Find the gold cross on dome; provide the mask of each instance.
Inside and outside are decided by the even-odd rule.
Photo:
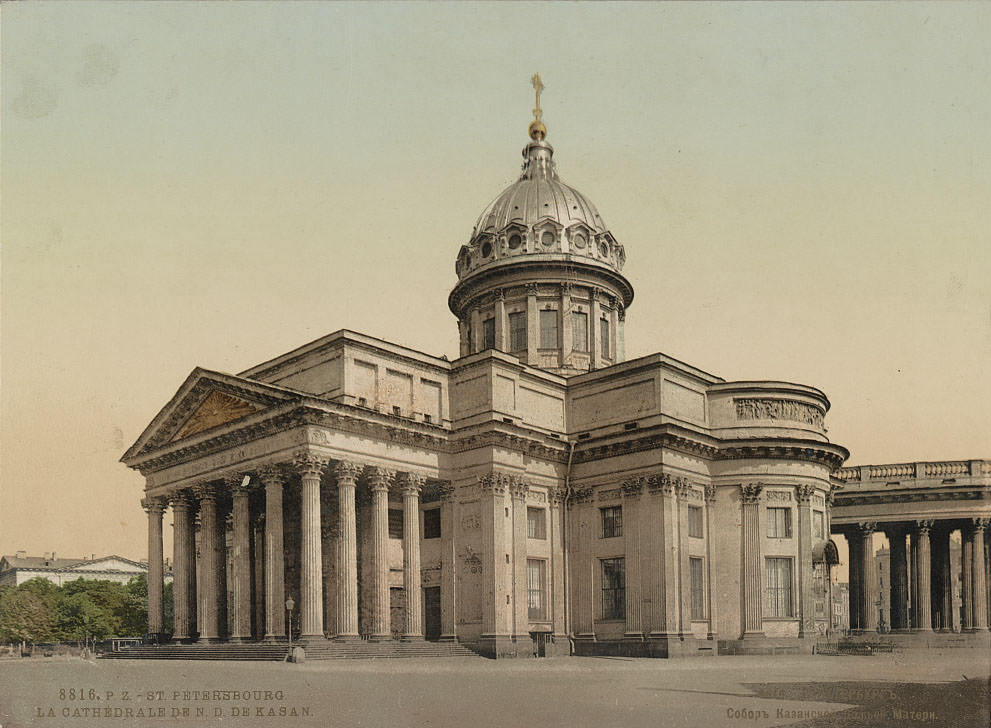
[[[540,107],[540,97],[541,91],[545,88],[541,80],[539,73],[535,73],[531,79],[531,82],[536,92],[536,105],[533,111],[536,120],[539,121],[542,117],[542,110]]]

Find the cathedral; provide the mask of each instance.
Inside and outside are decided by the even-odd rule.
[[[849,454],[825,436],[829,399],[815,387],[779,381],[728,381],[661,353],[626,361],[623,327],[635,293],[624,273],[628,253],[589,199],[561,179],[539,108],[540,77],[534,77],[538,106],[523,153],[523,174],[484,209],[455,258],[457,280],[447,300],[459,331],[460,357],[452,361],[348,330],[333,333],[235,375],[196,368],[121,460],[144,475],[149,544],[149,631],[191,643],[297,640],[307,647],[325,642],[450,641],[491,657],[616,654],[663,657],[808,650],[830,625],[829,567],[837,558],[829,536],[835,472]],[[174,623],[163,625],[163,514],[171,508],[173,521]]]

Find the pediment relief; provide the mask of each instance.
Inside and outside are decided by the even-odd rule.
[[[221,425],[241,419],[260,410],[260,406],[241,398],[213,389],[185,422],[178,431],[169,441],[173,442]]]

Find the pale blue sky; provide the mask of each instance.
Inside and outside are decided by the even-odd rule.
[[[457,252],[484,206],[517,176],[533,99],[529,77],[542,72],[545,116],[561,176],[592,199],[628,254],[627,272],[638,293],[628,315],[627,356],[661,351],[728,379],[777,378],[819,386],[834,402],[827,421],[832,439],[852,450],[851,463],[991,457],[991,138],[991,5],[975,4],[688,4],[13,3],[2,6],[3,360],[0,550],[144,553],[145,519],[138,505],[143,480],[116,461],[195,365],[235,372],[344,326],[436,354],[457,355],[456,323],[445,307]],[[47,509],[44,525],[27,518],[40,503]]]

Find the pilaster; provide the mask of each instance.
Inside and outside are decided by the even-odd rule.
[[[441,504],[441,546],[442,550],[441,563],[441,641],[454,641],[457,637],[456,613],[457,609],[456,588],[456,575],[457,567],[455,529],[457,520],[455,491],[452,485],[445,484],[440,487],[439,493]]]
[[[811,502],[816,489],[813,485],[804,484],[796,486],[795,493],[798,510],[798,565],[799,587],[799,638],[815,635],[815,620],[812,577],[813,566],[812,557],[812,515]]]
[[[744,571],[743,580],[744,626],[743,638],[763,637],[762,615],[763,603],[763,559],[760,526],[760,504],[763,487],[762,483],[750,483],[741,486],[742,530],[742,552]]]
[[[707,484],[704,489],[705,511],[705,535],[706,557],[705,569],[708,628],[707,639],[713,641],[715,655],[715,646],[718,641],[718,615],[717,600],[713,598],[715,591],[712,566],[712,514],[717,498],[717,487],[712,484]]]
[[[498,289],[495,293],[494,318],[494,325],[495,347],[498,351],[508,352],[510,348],[507,341],[505,299],[504,290]]]
[[[643,601],[643,581],[641,573],[640,549],[641,545],[640,502],[645,486],[644,477],[634,477],[623,482],[621,486],[623,509],[623,525],[626,589],[626,614],[625,639],[642,640],[644,630],[642,609]]]
[[[514,639],[520,644],[525,640],[529,641],[529,624],[527,566],[527,496],[529,489],[527,482],[520,476],[510,476],[508,487],[511,495],[512,515],[512,587],[511,594],[513,614],[512,621],[512,631]]]
[[[539,366],[539,356],[538,352],[539,344],[539,316],[537,302],[538,286],[534,282],[526,286],[527,300],[527,363],[531,366]]]

